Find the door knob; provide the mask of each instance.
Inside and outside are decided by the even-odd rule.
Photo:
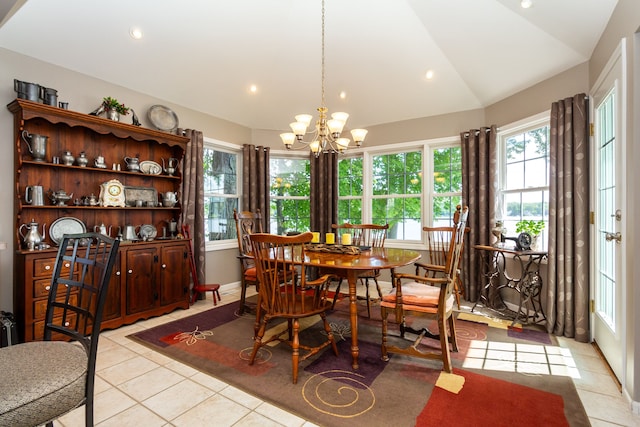
[[[612,233],[607,233],[609,232],[605,233],[605,237],[606,241],[610,241],[614,240],[618,243],[620,243],[622,237],[620,232]]]

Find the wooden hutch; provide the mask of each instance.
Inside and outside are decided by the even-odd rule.
[[[111,228],[112,237],[127,226],[140,230],[139,225],[158,232],[156,237],[122,242],[110,284],[108,297],[104,312],[103,329],[110,329],[142,319],[164,314],[176,309],[189,307],[189,286],[188,241],[163,235],[162,230],[167,229],[170,221],[179,219],[181,208],[179,204],[169,207],[145,202],[142,208],[129,199],[124,207],[103,206],[95,203],[88,205],[82,201],[93,195],[98,198],[103,183],[115,179],[129,191],[142,191],[147,196],[179,191],[182,179],[181,170],[171,176],[155,170],[151,173],[127,170],[124,158],[129,157],[160,164],[164,158],[183,159],[188,138],[17,98],[7,106],[14,116],[15,182],[14,224],[16,231],[14,273],[14,308],[21,341],[42,340],[49,282],[58,248],[48,229],[52,223],[61,224],[60,218],[69,218],[70,224],[79,224],[91,232],[97,227]],[[21,226],[37,222],[40,233],[45,226],[44,248],[29,250],[23,245]],[[36,162],[22,136],[24,129],[29,133],[47,136],[45,160]],[[87,166],[53,163],[53,156],[62,156],[63,151],[71,151],[75,157],[84,152],[90,161]],[[43,186],[45,205],[37,206],[25,203],[26,186]],[[50,192],[60,190],[74,196],[64,206],[54,205],[49,198]],[[93,160],[103,156],[106,167],[96,167]],[[66,229],[61,225],[57,231]]]

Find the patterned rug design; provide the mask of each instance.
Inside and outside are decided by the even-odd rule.
[[[180,361],[259,397],[264,400],[322,426],[410,426],[445,425],[460,426],[485,426],[515,425],[510,421],[515,418],[520,426],[588,426],[589,422],[570,378],[564,375],[551,375],[552,368],[540,368],[545,363],[535,363],[542,352],[548,361],[557,349],[554,338],[539,330],[494,328],[484,323],[466,320],[457,321],[459,353],[452,353],[455,374],[449,377],[462,386],[459,391],[434,385],[441,379],[442,362],[392,355],[388,363],[380,359],[380,330],[379,309],[374,307],[371,319],[366,318],[366,307],[361,303],[359,321],[360,368],[356,371],[351,368],[350,329],[347,301],[343,300],[328,317],[338,344],[339,356],[328,349],[301,364],[298,385],[291,384],[291,349],[283,344],[263,348],[252,367],[247,362],[251,350],[255,318],[247,314],[238,317],[235,304],[221,306],[135,334],[131,338],[167,356]],[[301,342],[314,343],[323,332],[317,317],[304,324],[300,337]],[[272,326],[272,331],[286,327],[286,322]],[[423,344],[434,345],[436,341],[425,339]],[[424,319],[412,319],[419,324]]]

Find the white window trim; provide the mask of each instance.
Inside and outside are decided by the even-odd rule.
[[[550,126],[550,109],[543,112],[504,126],[501,126],[497,135],[499,146],[497,163],[499,175],[499,193],[497,210],[496,214],[504,218],[504,196],[510,194],[521,194],[529,192],[539,192],[545,190],[550,193],[551,181],[549,176],[548,186],[505,190],[506,182],[506,140],[510,137],[517,134],[544,126]],[[547,228],[544,232],[548,233],[548,225],[549,217],[546,217]],[[515,234],[515,230],[508,230],[509,234]]]
[[[434,168],[432,156],[435,149],[460,144],[459,136],[451,136],[426,140],[421,140],[370,147],[362,151],[363,159],[363,178],[364,182],[363,201],[363,222],[371,222],[371,203],[373,195],[372,173],[371,169],[373,156],[387,154],[392,154],[400,152],[422,151],[422,167],[423,173],[421,199],[422,213],[422,227],[431,223],[431,204],[433,196],[433,187],[426,188],[424,184],[427,177],[432,177]],[[385,243],[386,247],[420,250],[428,249],[425,236],[422,232],[419,240],[407,240],[387,239]]]
[[[236,181],[237,191],[237,195],[240,209],[241,209],[242,187],[242,146],[207,137],[203,137],[204,147],[218,151],[226,152],[238,155],[237,182]],[[237,239],[225,239],[227,240],[213,241],[207,241],[205,244],[205,252],[237,248],[238,244]],[[216,195],[220,197],[226,197],[229,195]]]
[[[497,160],[499,176],[499,189],[500,193],[499,208],[502,215],[503,205],[503,194],[518,193],[537,190],[538,192],[543,188],[549,189],[549,187],[541,187],[512,190],[505,190],[506,174],[505,160],[506,158],[506,146],[505,142],[507,138],[520,133],[526,130],[534,129],[543,126],[550,126],[550,110],[526,118],[505,126],[501,126],[497,134],[497,139],[499,142],[498,159]]]

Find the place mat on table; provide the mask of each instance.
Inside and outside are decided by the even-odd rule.
[[[349,254],[357,255],[361,253],[361,247],[357,246],[342,245],[336,244],[311,243],[305,245],[305,250],[309,251],[334,253]]]

